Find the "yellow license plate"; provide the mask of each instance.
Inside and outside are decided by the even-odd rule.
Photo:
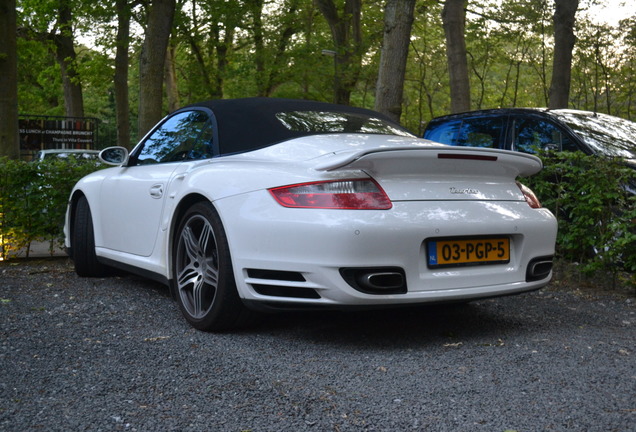
[[[443,239],[430,240],[427,242],[428,266],[434,268],[434,267],[476,264],[488,264],[507,263],[510,259],[510,242],[509,238],[503,237],[495,238]]]

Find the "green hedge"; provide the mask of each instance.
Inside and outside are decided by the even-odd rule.
[[[632,190],[636,190],[636,170],[629,168],[620,160],[610,160],[596,156],[589,156],[579,152],[549,152],[540,154],[544,162],[544,169],[533,177],[522,179],[523,183],[532,188],[544,206],[552,211],[559,219],[559,230],[557,244],[557,252],[559,257],[566,261],[578,263],[583,271],[589,273],[599,270],[614,272],[624,270],[632,273],[636,271],[636,195],[626,191],[626,185],[631,185]]]
[[[0,240],[2,245],[0,258],[7,259],[16,255],[19,250],[25,249],[24,255],[28,256],[28,248],[33,241],[49,242],[51,249],[63,245],[63,229],[64,217],[70,192],[77,180],[101,167],[95,162],[54,160],[35,163],[0,158]]]

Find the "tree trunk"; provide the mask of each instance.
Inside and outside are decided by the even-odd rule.
[[[380,112],[390,117],[396,122],[400,121],[402,110],[403,91],[407,59],[410,41],[411,30],[414,14],[415,0],[387,0],[384,18],[384,36],[381,54],[379,71],[376,88],[375,109]]]
[[[350,97],[359,77],[362,56],[361,11],[361,0],[345,0],[343,13],[339,14],[334,0],[313,0],[325,18],[330,28],[333,38],[335,51],[334,60],[334,103],[350,105]]]
[[[442,14],[443,25],[446,37],[446,44],[450,83],[451,109],[453,113],[468,111],[471,109],[470,84],[468,72],[467,55],[465,40],[465,7],[468,0],[446,0]]]
[[[59,0],[58,21],[59,33],[52,36],[56,49],[56,57],[61,69],[66,116],[73,117],[84,117],[83,97],[80,77],[77,68],[76,56],[72,31],[72,13],[71,6],[67,0]]]
[[[578,0],[555,0],[554,24],[555,40],[552,78],[549,93],[549,109],[568,108],[571,77],[572,54],[576,39],[574,34],[575,16],[578,6]]]
[[[227,28],[223,36],[217,35],[215,47],[217,56],[216,67],[217,70],[214,82],[214,91],[212,94],[213,98],[223,98],[224,94],[224,87],[226,71],[229,64],[229,53],[232,47],[232,42],[234,35],[235,28]]]
[[[173,112],[179,108],[179,94],[177,81],[175,61],[176,53],[176,47],[174,44],[170,43],[166,51],[165,68],[165,84],[168,103],[168,111]]]
[[[144,136],[163,116],[162,102],[163,98],[163,77],[165,58],[175,10],[175,0],[156,0],[151,3],[140,60],[139,70],[140,80],[138,120],[138,131],[139,137]]]
[[[18,159],[20,155],[18,128],[18,106],[17,83],[17,51],[16,28],[16,0],[7,0],[0,3],[0,157],[6,156],[13,159]]]
[[[114,83],[116,120],[117,132],[117,144],[130,149],[132,144],[131,139],[129,111],[129,96],[128,79],[129,59],[128,54],[130,42],[130,6],[127,0],[117,0],[116,3],[118,26],[116,37],[116,49]]]
[[[312,52],[313,37],[315,33],[315,22],[318,15],[315,11],[315,3],[312,3],[308,6],[308,10],[305,16],[305,20],[303,24],[302,37],[302,45],[305,52]],[[311,94],[312,79],[313,75],[311,68],[302,68],[302,99],[310,99],[312,95]]]

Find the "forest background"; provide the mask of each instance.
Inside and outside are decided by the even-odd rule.
[[[6,50],[15,38],[15,75],[0,74],[3,105],[17,103],[19,114],[94,117],[100,120],[100,147],[118,144],[129,147],[166,113],[189,103],[207,99],[258,96],[301,98],[336,102],[377,109],[393,116],[414,133],[421,134],[427,121],[438,115],[472,109],[521,106],[542,107],[565,107],[603,112],[631,119],[636,115],[636,14],[616,22],[604,22],[594,15],[599,6],[621,4],[620,0],[117,0],[94,2],[80,0],[2,0],[0,20],[15,20],[15,32],[9,26],[0,31],[0,50]],[[11,50],[0,54],[0,69],[11,63]],[[16,91],[4,91],[14,79]]]

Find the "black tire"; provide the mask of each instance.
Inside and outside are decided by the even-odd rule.
[[[249,324],[253,317],[253,313],[247,309],[239,297],[234,277],[227,238],[218,214],[210,203],[200,202],[188,209],[181,220],[176,233],[172,256],[172,289],[184,317],[194,328],[205,331],[218,331],[234,329]]]
[[[98,277],[105,276],[108,272],[107,267],[98,261],[95,252],[94,232],[91,211],[87,199],[83,196],[79,198],[75,208],[72,227],[71,240],[71,244],[75,269],[76,273],[82,277]]]

